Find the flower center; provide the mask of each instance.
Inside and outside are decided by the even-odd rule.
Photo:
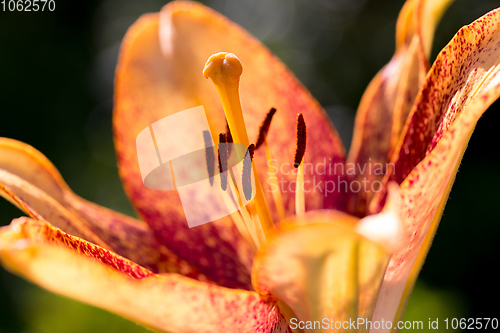
[[[255,181],[255,198],[244,207],[235,182],[230,181],[235,176],[231,173],[229,179],[229,188],[238,199],[240,207],[240,214],[232,214],[233,220],[241,234],[248,240],[253,239],[253,246],[259,248],[274,228],[271,216],[258,175],[253,156],[253,150],[265,145],[269,169],[273,168],[271,155],[266,140],[266,136],[276,109],[272,108],[266,117],[260,128],[256,146],[250,143],[244,120],[239,94],[239,82],[243,69],[240,61],[234,54],[222,52],[210,56],[203,71],[204,76],[211,79],[219,95],[224,111],[228,126],[228,131],[219,135],[219,169],[227,164],[227,159],[231,154],[222,144],[229,142],[233,142],[249,148],[245,153],[235,148],[238,160],[243,160],[242,185],[245,199],[250,200],[252,191],[251,187],[251,178],[252,174]],[[298,168],[296,194],[296,213],[301,214],[305,212],[304,190],[303,192],[304,172],[303,160],[306,144],[306,129],[303,115],[299,114],[297,120],[297,147],[294,166]],[[272,191],[273,200],[280,219],[286,218],[285,211],[277,177],[271,177],[270,183],[276,184],[277,191]],[[221,176],[221,185],[224,192],[228,186],[228,179]],[[248,154],[250,158],[244,158]],[[231,146],[225,144],[226,148]]]

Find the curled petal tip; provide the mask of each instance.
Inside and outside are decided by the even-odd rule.
[[[404,233],[401,216],[402,205],[403,205],[399,187],[396,182],[390,182],[388,185],[388,195],[387,200],[383,209],[379,214],[370,215],[360,220],[360,221],[357,227],[357,232],[367,238],[381,245],[390,253],[395,253],[403,248],[403,241]]]
[[[377,215],[370,215],[361,220],[357,228],[357,232],[367,238],[379,244],[383,247],[390,253],[395,253],[401,249],[403,245],[403,230],[400,219],[395,212],[383,212]]]
[[[237,56],[231,53],[224,52],[220,52],[210,56],[206,63],[203,71],[203,75],[207,78],[214,78],[214,76],[218,74],[233,78],[239,78],[241,75],[243,70],[241,62]]]

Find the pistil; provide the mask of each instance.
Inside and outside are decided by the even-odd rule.
[[[221,100],[229,128],[234,142],[248,147],[250,144],[245,124],[239,96],[239,80],[242,73],[242,66],[240,61],[234,54],[228,53],[218,53],[211,56],[208,60],[203,71],[203,75],[207,78],[211,78],[213,82]],[[254,201],[256,210],[263,232],[267,235],[274,227],[260,182],[254,161],[252,161],[252,167],[254,175],[256,188]],[[243,160],[244,156],[238,156],[239,160]],[[241,153],[236,148],[237,154]]]

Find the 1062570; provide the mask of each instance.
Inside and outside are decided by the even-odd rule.
[[[2,11],[19,12],[29,12],[34,11],[32,12],[43,11],[55,11],[56,5],[55,0],[2,0],[0,3],[0,7]]]

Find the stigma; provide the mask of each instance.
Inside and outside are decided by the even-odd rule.
[[[225,52],[221,52],[211,55],[206,63],[205,67],[203,71],[203,75],[207,78],[224,80],[231,79],[239,79],[242,73],[243,69],[242,65],[239,59],[234,54]]]

